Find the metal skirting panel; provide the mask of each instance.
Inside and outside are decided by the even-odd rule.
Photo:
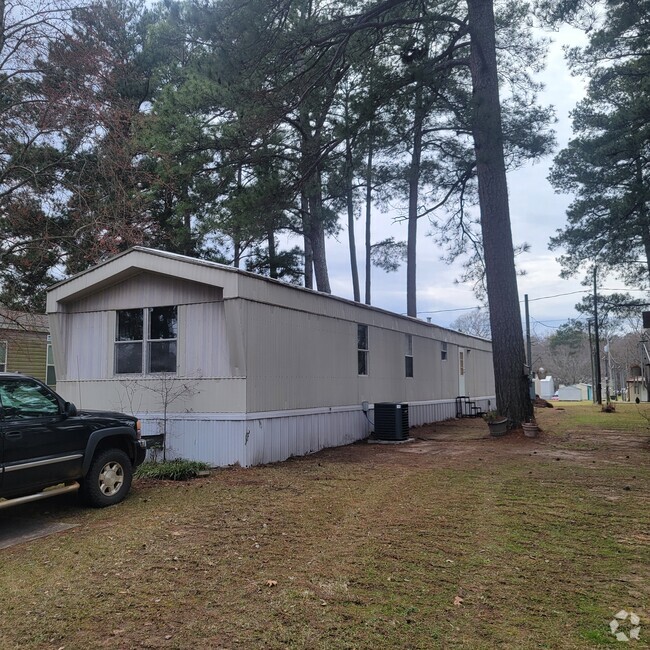
[[[409,426],[418,426],[426,424],[446,420],[455,417],[455,401],[446,400],[442,401],[418,403],[409,402]]]
[[[166,455],[168,459],[181,458],[205,462],[215,467],[239,464],[245,465],[245,434],[246,422],[239,419],[212,419],[209,414],[192,417],[185,416],[178,418],[172,415],[168,417],[166,425]],[[141,414],[140,418],[142,423],[142,437],[162,435],[164,431],[163,418],[157,414]],[[149,451],[150,459],[155,453],[160,459],[160,453]]]
[[[204,461],[214,467],[233,465],[250,466],[279,461],[312,453],[325,448],[350,444],[367,437],[373,429],[374,414],[372,406],[367,419],[360,407],[283,411],[252,414],[206,414],[190,413],[169,415],[167,421],[166,455],[168,459],[181,458]],[[409,403],[409,425],[414,426],[455,418],[455,399]],[[148,413],[140,415],[143,436],[159,436],[164,431],[162,414]],[[492,396],[472,399],[485,410]]]
[[[438,422],[455,418],[456,416],[455,400],[437,400],[425,402],[409,402],[409,422],[410,426],[418,426],[434,422]],[[471,397],[472,401],[484,411],[489,410],[490,406],[495,404],[495,396],[483,396],[481,397]]]
[[[351,411],[337,411],[333,409],[331,413],[322,413],[299,415],[284,417],[247,420],[248,439],[247,446],[247,465],[254,465],[283,460],[293,456],[300,456],[315,452],[327,447],[346,445],[367,437],[370,432],[370,425],[361,410]]]

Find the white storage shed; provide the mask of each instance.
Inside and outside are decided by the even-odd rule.
[[[581,388],[577,385],[563,385],[558,388],[558,399],[562,401],[581,401],[583,398],[583,394]]]
[[[455,417],[455,397],[468,394],[484,411],[494,396],[491,342],[438,326],[215,263],[138,246],[50,288],[48,310],[57,371],[57,391],[82,408],[109,408],[134,413],[142,419],[144,436],[165,433],[168,456],[202,460],[218,467],[237,463],[246,466],[275,461],[362,439],[371,432],[374,402],[408,403],[411,426]]]

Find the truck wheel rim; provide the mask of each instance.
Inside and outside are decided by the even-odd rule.
[[[101,492],[107,496],[113,496],[119,491],[124,482],[124,472],[120,463],[116,462],[108,462],[102,469],[99,476],[99,487]]]

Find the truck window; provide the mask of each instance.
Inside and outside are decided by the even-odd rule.
[[[60,413],[59,404],[55,396],[38,384],[27,379],[0,380],[0,402],[5,419],[24,419],[54,416]]]

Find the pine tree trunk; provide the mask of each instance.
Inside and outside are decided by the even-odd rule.
[[[422,99],[422,85],[419,81],[416,88],[413,130],[413,148],[409,176],[408,236],[407,241],[407,315],[417,318],[416,252],[419,187],[422,146],[422,133],[424,117],[424,109]]]
[[[351,145],[349,139],[346,139],[346,199],[348,218],[348,238],[349,242],[351,270],[354,300],[360,303],[360,291],[358,267],[356,250],[355,231],[354,206],[353,197],[353,167]]]
[[[300,202],[302,219],[303,235],[304,261],[304,286],[309,289],[313,289],[313,256],[311,242],[308,200],[304,192],[301,192]]]
[[[645,168],[644,161],[636,159],[636,184],[641,195],[639,199],[640,209],[639,207],[640,217],[640,221],[642,232],[642,242],[646,259],[646,271],[650,276],[650,212],[647,207],[647,202],[643,201],[643,196],[646,190],[645,186],[644,175]]]
[[[314,135],[306,131],[302,133],[301,148],[301,167],[306,201],[308,226],[305,230],[305,237],[309,238],[315,280],[317,290],[326,293],[331,293],[328,271],[326,260],[325,237],[323,218],[322,181],[319,163],[320,141],[318,133]],[[301,117],[302,122],[306,129],[309,128],[309,116],[305,111]]]
[[[318,291],[326,293],[331,293],[326,259],[325,242],[325,236],[322,215],[322,198],[320,182],[320,174],[315,174],[314,183],[312,187],[313,194],[309,198],[309,207],[311,224],[310,233],[310,239],[313,258],[314,273],[316,281],[316,287]]]
[[[471,41],[470,65],[473,87],[473,134],[476,157],[482,232],[493,348],[493,360],[498,410],[509,418],[512,426],[517,426],[532,414],[532,403],[529,396],[525,368],[525,353],[513,250],[504,157],[495,45],[495,26],[492,0],[467,0]]]
[[[234,231],[232,238],[233,246],[233,264],[234,268],[240,268],[241,262],[241,242],[238,234],[239,230],[237,227]]]
[[[241,262],[241,230],[238,226],[234,226],[232,237],[233,243],[233,266],[236,268],[240,268]],[[238,164],[237,173],[237,191],[240,192],[242,185],[242,166]]]
[[[278,278],[277,267],[277,258],[275,237],[275,233],[272,229],[267,232],[267,245],[268,249],[269,271],[269,277],[276,279]]]
[[[366,200],[365,223],[365,304],[370,305],[371,301],[371,218],[372,183],[373,149],[372,135],[370,135],[370,140],[367,159],[366,176]],[[372,131],[372,123],[369,130]]]

